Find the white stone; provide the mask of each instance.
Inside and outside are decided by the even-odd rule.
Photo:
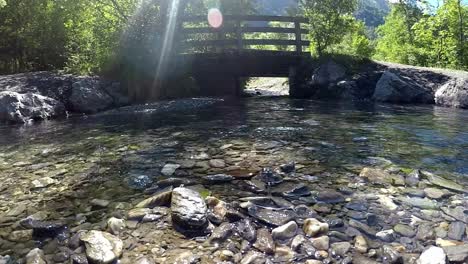
[[[446,264],[446,255],[443,249],[438,247],[432,246],[431,247],[424,251],[419,258],[416,263],[419,264]]]

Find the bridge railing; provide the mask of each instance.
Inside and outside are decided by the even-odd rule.
[[[213,50],[220,52],[231,49],[242,51],[245,47],[258,45],[267,46],[285,46],[290,48],[294,47],[295,53],[303,53],[303,47],[310,47],[310,41],[302,39],[302,35],[308,33],[308,29],[302,25],[308,25],[309,21],[303,17],[275,16],[243,15],[225,15],[223,18],[223,25],[218,28],[213,28],[208,25],[206,16],[198,16],[184,17],[181,22],[181,34],[179,37],[182,42],[181,49],[181,53],[190,49],[197,49],[200,51]],[[291,39],[277,38],[246,38],[245,35],[252,35],[248,33],[284,33],[280,35],[295,36]],[[278,27],[266,26],[256,26],[251,24],[254,22],[266,22],[269,26],[271,22],[287,22],[284,24],[293,24],[295,27],[283,26]],[[196,26],[204,23],[207,26]]]

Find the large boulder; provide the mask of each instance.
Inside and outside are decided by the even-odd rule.
[[[204,200],[199,193],[193,190],[181,187],[174,189],[172,193],[171,207],[172,213],[172,219],[173,223],[176,227],[185,231],[189,231],[202,232],[208,224],[207,217],[207,206]]]
[[[33,120],[42,120],[65,115],[65,108],[62,103],[54,99],[36,94],[32,93],[27,93],[23,94],[9,91],[0,92],[0,122],[26,123]]]
[[[464,79],[460,78],[461,79],[454,79],[449,81],[436,91],[435,96],[435,101],[437,105],[452,107],[461,108],[468,108],[468,79]]]
[[[101,84],[99,80],[94,78],[82,78],[72,84],[72,92],[69,100],[73,111],[76,112],[91,114],[96,113],[100,111],[105,110],[111,107],[113,103],[113,99],[111,96],[101,89]]]
[[[346,69],[341,65],[331,60],[330,60],[325,63],[319,66],[314,72],[312,76],[312,83],[321,87],[328,87],[331,83],[336,83],[340,80],[344,79],[346,76]]]
[[[373,99],[380,102],[399,103],[423,103],[430,104],[434,103],[434,96],[431,88],[427,88],[420,84],[415,82],[415,81],[391,71],[385,71],[380,79],[377,83],[376,88],[373,95]]]

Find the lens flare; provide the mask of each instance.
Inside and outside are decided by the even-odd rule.
[[[213,8],[208,11],[208,22],[211,27],[215,28],[219,28],[222,26],[223,22],[223,16],[220,10],[216,8]]]

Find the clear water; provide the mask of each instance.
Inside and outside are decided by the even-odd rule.
[[[2,183],[0,190],[0,231],[8,233],[14,226],[5,213],[21,204],[26,205],[26,210],[18,215],[18,219],[43,210],[49,214],[48,219],[70,219],[80,213],[89,213],[87,222],[98,223],[113,213],[113,210],[92,212],[89,201],[95,198],[106,199],[112,202],[133,204],[141,200],[143,191],[132,179],[133,175],[147,175],[151,183],[165,178],[160,172],[163,164],[193,161],[197,165],[177,171],[175,176],[186,177],[195,180],[201,176],[215,173],[240,174],[258,171],[261,167],[274,166],[295,160],[301,173],[312,175],[342,175],[351,171],[355,172],[367,165],[388,160],[405,169],[421,168],[464,181],[468,180],[468,111],[426,106],[367,105],[360,103],[356,105],[281,98],[255,98],[238,101],[227,101],[217,102],[212,105],[185,103],[180,106],[175,101],[171,107],[147,106],[85,117],[73,117],[66,120],[50,121],[28,126],[0,126],[0,179]],[[22,256],[34,245],[12,243],[2,243],[0,247],[4,253]],[[220,186],[212,187],[204,185],[208,192],[212,192],[221,197],[230,197],[236,186]],[[32,187],[32,181],[45,177],[53,178],[57,182],[45,188],[37,189]],[[226,168],[211,168],[206,165],[208,159],[225,159]],[[125,204],[117,208],[132,208]]]

